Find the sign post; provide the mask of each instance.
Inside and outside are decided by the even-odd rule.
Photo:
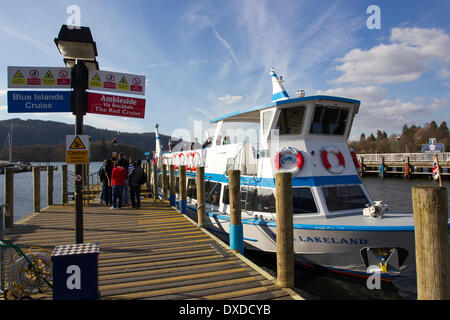
[[[73,90],[72,109],[73,114],[76,116],[75,133],[76,136],[81,136],[83,133],[83,116],[85,115],[86,95],[88,76],[88,70],[83,60],[78,60],[72,70],[72,86]],[[83,243],[84,239],[83,230],[83,210],[82,179],[75,181],[75,198],[76,216],[75,220],[76,232],[76,243],[79,244]],[[75,176],[82,176],[82,164],[78,163],[75,166]]]

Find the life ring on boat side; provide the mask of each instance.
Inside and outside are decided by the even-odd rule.
[[[335,174],[339,174],[343,172],[345,168],[345,160],[341,152],[334,147],[326,147],[321,150],[321,154],[322,162],[326,169],[330,172]],[[330,162],[328,160],[328,155],[329,153],[333,154],[338,158],[339,164],[338,166],[331,166]]]
[[[196,171],[196,167],[201,166],[202,162],[201,159],[201,155],[197,152],[193,152],[192,155],[192,171]]]
[[[302,154],[298,149],[291,147],[285,147],[275,154],[274,163],[275,161],[275,167],[277,171],[290,172],[294,175],[298,174],[298,173],[302,168],[304,164],[304,158]],[[295,165],[291,167],[285,166],[287,160],[291,163],[295,163]]]
[[[357,171],[360,172],[360,165],[357,159],[355,150],[352,148],[351,147],[350,151],[352,158],[354,164]],[[344,163],[345,165],[345,162]]]
[[[190,162],[191,152],[188,152],[186,155],[186,170],[189,171],[191,170]]]
[[[180,153],[179,155],[178,153],[178,166],[180,167],[184,165],[185,165],[185,157],[184,153]]]

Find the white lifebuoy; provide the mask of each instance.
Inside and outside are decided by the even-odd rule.
[[[196,167],[197,167],[202,165],[202,161],[201,156],[199,152],[193,152],[192,155],[192,170],[195,171],[196,171]]]
[[[180,167],[184,165],[185,163],[185,157],[184,153],[180,153],[178,156],[178,166]]]
[[[275,167],[277,171],[286,172],[291,172],[293,176],[298,174],[302,168],[304,164],[304,158],[302,153],[298,149],[291,147],[285,147],[275,154],[274,163],[275,161]]]
[[[345,160],[341,152],[331,145],[330,147],[326,147],[322,149],[321,150],[321,156],[322,162],[325,168],[330,172],[334,174],[340,174],[344,171],[345,167]],[[338,160],[340,165],[334,166],[331,165],[328,159],[328,156],[330,153],[334,155]]]
[[[189,151],[186,155],[186,169],[187,171],[191,171],[192,170],[191,161],[192,163],[191,159],[192,153],[190,152]]]

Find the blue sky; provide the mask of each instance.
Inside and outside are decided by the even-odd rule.
[[[184,131],[193,131],[194,121],[201,121],[204,129],[210,126],[208,120],[230,112],[270,102],[272,90],[269,74],[271,66],[285,79],[284,86],[292,98],[297,89],[305,89],[306,95],[323,94],[337,95],[361,100],[361,109],[353,124],[351,138],[358,138],[361,132],[370,133],[380,129],[392,133],[399,133],[404,123],[422,125],[432,120],[450,121],[450,23],[448,17],[450,2],[445,0],[413,1],[408,0],[384,1],[331,1],[291,0],[267,1],[261,0],[193,1],[132,1],[49,1],[0,1],[0,71],[0,120],[11,118],[55,120],[73,124],[76,120],[72,114],[8,114],[6,110],[6,66],[63,66],[63,62],[53,40],[70,15],[66,11],[71,4],[81,8],[81,25],[90,27],[98,49],[99,69],[145,75],[147,79],[146,97],[147,103],[145,120],[91,114],[85,115],[84,124],[124,132],[153,132],[155,123],[159,123],[161,133],[178,136]],[[370,5],[379,5],[382,29],[368,29],[366,23],[370,15],[366,11]]]

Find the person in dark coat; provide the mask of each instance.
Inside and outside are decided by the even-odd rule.
[[[128,179],[130,187],[130,194],[132,207],[138,209],[140,208],[141,184],[141,180],[143,179],[144,175],[144,170],[141,166],[141,160],[137,160],[133,169],[128,175]]]

